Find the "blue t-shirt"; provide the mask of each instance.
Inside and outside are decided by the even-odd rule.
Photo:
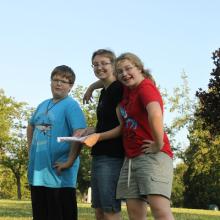
[[[55,188],[68,187],[76,187],[76,183],[79,166],[79,158],[76,159],[72,167],[66,169],[61,172],[61,175],[57,175],[56,170],[53,166],[57,162],[63,162],[67,161],[70,149],[70,142],[57,142],[57,137],[62,136],[72,136],[74,130],[86,127],[85,119],[82,111],[77,102],[71,97],[67,96],[67,97],[57,103],[53,103],[52,99],[46,100],[40,104],[31,118],[30,123],[34,129],[31,147],[30,150],[30,154],[28,172],[28,180],[30,185],[37,186],[42,186]]]

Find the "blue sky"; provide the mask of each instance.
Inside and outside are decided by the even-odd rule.
[[[87,1],[83,0],[77,1],[59,0],[24,0],[16,1],[9,0],[0,2],[0,50],[1,54],[0,64],[1,68],[0,75],[0,86],[5,92],[7,96],[12,96],[18,101],[24,101],[35,107],[43,100],[50,97],[50,73],[55,66],[64,64],[71,66],[77,75],[76,84],[87,86],[96,79],[93,73],[90,60],[93,52],[98,49],[103,48],[112,49],[118,55],[123,52],[132,52],[137,54],[143,61],[146,67],[150,69],[157,82],[161,87],[170,91],[181,82],[180,75],[184,69],[189,78],[189,83],[192,95],[199,87],[206,88],[213,66],[211,58],[212,52],[220,47],[220,30],[219,25],[220,17],[219,12],[220,0],[170,0],[164,1],[160,0],[113,0],[109,1],[97,0]]]

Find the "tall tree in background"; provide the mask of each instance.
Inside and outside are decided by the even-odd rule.
[[[172,148],[173,148],[176,157],[179,158],[184,159],[184,155],[182,153],[184,149],[189,146],[187,146],[183,145],[178,139],[181,135],[181,131],[186,136],[188,132],[188,128],[192,122],[194,115],[194,110],[196,105],[196,101],[190,97],[190,90],[188,82],[188,78],[185,72],[182,72],[181,77],[182,81],[181,85],[174,88],[172,93],[168,95],[167,91],[162,92],[164,101],[165,102],[166,112],[170,114],[171,114],[171,121],[167,126],[166,124],[166,129],[170,139]]]
[[[220,129],[220,79],[220,49],[213,53],[213,59],[216,67],[211,74],[211,78],[208,85],[208,92],[199,89],[196,94],[200,101],[195,112],[195,116],[193,120],[193,124],[189,127],[189,137],[190,145],[185,154],[185,162],[188,168],[184,174],[185,194],[184,203],[186,207],[195,208],[208,208],[208,204],[215,204],[220,207],[220,156],[220,134],[219,136]]]
[[[0,111],[1,125],[5,130],[0,130],[1,138],[1,143],[0,147],[1,151],[0,158],[0,164],[2,168],[4,167],[12,172],[17,188],[17,198],[21,200],[22,194],[21,190],[22,188],[21,180],[26,173],[27,163],[28,159],[26,138],[22,134],[22,130],[24,126],[24,122],[26,122],[28,117],[30,113],[28,109],[26,108],[26,104],[21,102],[16,102],[14,99],[6,97],[2,91],[0,98],[1,98],[0,106],[2,111]]]
[[[182,81],[181,85],[174,88],[172,93],[167,93],[166,91],[162,92],[167,114],[171,114],[171,119],[170,123],[166,127],[167,133],[168,133],[172,148],[174,151],[175,159],[181,159],[176,166],[174,170],[174,175],[172,193],[171,199],[172,203],[172,206],[177,207],[184,207],[184,196],[186,187],[183,182],[184,175],[187,169],[187,165],[185,163],[185,156],[184,151],[189,147],[187,143],[183,143],[178,138],[183,136],[187,137],[188,129],[193,122],[194,110],[196,105],[196,101],[190,96],[190,90],[188,82],[188,78],[185,72],[182,72],[181,77]]]
[[[220,132],[220,48],[213,53],[213,57],[212,57],[215,67],[211,73],[211,77],[212,77],[209,81],[208,87],[208,91],[205,91],[200,88],[196,93],[196,95],[199,99],[201,104],[199,111],[198,110],[197,115],[200,115],[204,120],[203,127],[210,130],[213,135],[218,135]]]
[[[220,136],[213,138],[209,130],[203,128],[203,122],[201,118],[195,117],[192,125],[189,129],[189,137],[190,145],[185,152],[185,164],[187,165],[187,169],[184,175],[184,183],[185,187],[184,200],[184,206],[191,208],[200,208],[207,209],[209,204],[217,204],[220,208],[220,156],[220,147],[219,149],[220,141]]]
[[[15,182],[17,187],[17,199],[21,201],[22,195],[22,185],[21,181],[23,176],[26,174],[27,168],[28,154],[26,138],[22,138],[15,136],[16,137],[11,137],[9,141],[5,142],[4,151],[5,153],[1,155],[1,165],[8,169],[13,173],[13,177],[15,178]]]
[[[183,185],[183,180],[185,172],[186,172],[187,166],[185,163],[178,163],[174,169],[173,185],[172,189],[172,193],[171,198],[173,208],[174,207],[184,207],[184,201],[185,187],[186,187],[184,183]]]
[[[5,95],[3,90],[1,88],[0,91],[0,150],[4,141],[8,140],[11,127],[13,123],[14,118],[19,115],[18,111],[16,110],[19,108],[23,105],[23,103],[19,103],[17,102],[12,98]]]

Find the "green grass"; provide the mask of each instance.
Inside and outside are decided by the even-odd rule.
[[[6,200],[0,200],[0,220],[30,220],[32,219],[31,214],[31,205],[30,201],[26,201]],[[172,210],[176,220],[219,220],[220,218],[220,211],[200,210],[191,209],[173,208]],[[79,218],[77,219],[82,220],[91,220],[95,219],[93,210],[90,206],[89,204],[85,204],[79,203],[78,206]],[[123,220],[128,220],[128,219],[125,206],[123,206],[122,217],[123,215]],[[152,216],[150,215],[149,214],[148,220],[153,220]]]

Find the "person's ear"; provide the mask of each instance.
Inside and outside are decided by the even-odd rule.
[[[69,93],[72,89],[74,84],[70,84]]]

